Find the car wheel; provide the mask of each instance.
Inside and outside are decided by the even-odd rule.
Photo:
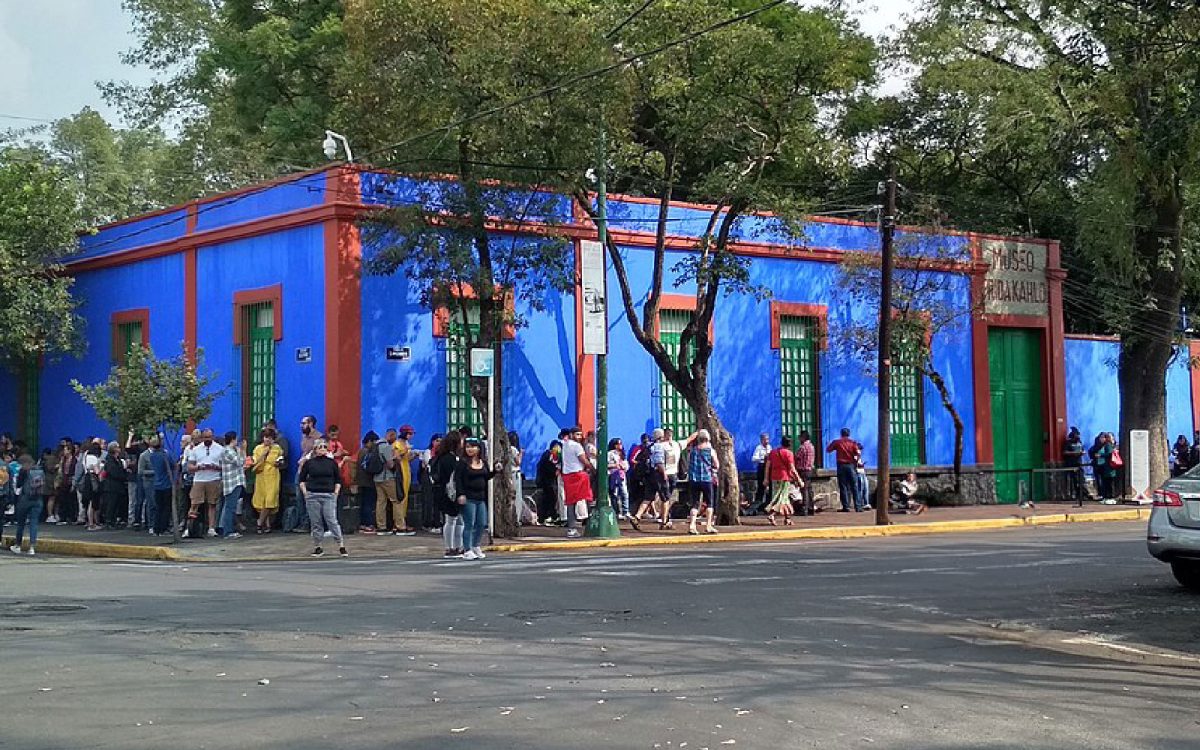
[[[1175,561],[1171,563],[1172,572],[1177,581],[1184,587],[1192,591],[1200,592],[1200,561],[1192,561]]]

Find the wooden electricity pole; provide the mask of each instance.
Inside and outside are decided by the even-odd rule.
[[[876,525],[889,525],[890,474],[890,394],[892,339],[892,280],[894,264],[894,238],[896,219],[896,194],[897,188],[894,162],[889,162],[888,177],[884,186],[885,204],[881,220],[881,278],[878,347],[878,413],[877,484],[875,497]]]

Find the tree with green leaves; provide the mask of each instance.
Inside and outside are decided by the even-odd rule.
[[[848,164],[849,153],[828,123],[874,77],[875,47],[842,11],[824,7],[806,9],[788,2],[758,13],[748,9],[766,7],[735,0],[692,0],[688,2],[655,2],[629,22],[627,2],[599,2],[595,11],[616,32],[611,38],[615,56],[652,49],[687,37],[689,41],[623,68],[621,78],[629,99],[625,128],[610,134],[615,188],[659,199],[649,288],[637,287],[627,271],[624,252],[610,237],[608,251],[619,287],[619,299],[633,335],[712,436],[720,465],[720,523],[737,523],[740,495],[734,442],[709,395],[707,377],[714,344],[708,332],[720,297],[730,294],[767,294],[752,279],[750,259],[734,252],[735,240],[746,228],[745,218],[757,212],[771,212],[771,237],[799,238],[805,214]],[[656,334],[669,262],[677,277],[676,286],[694,286],[695,302],[674,357]],[[690,251],[670,261],[667,238],[673,233],[669,207],[674,199],[711,204],[706,227]],[[590,195],[581,190],[574,195],[581,209],[595,216]]]
[[[0,318],[5,322],[0,328],[0,360],[11,366],[27,366],[41,358],[77,351],[84,345],[80,334],[82,324],[70,293],[72,281],[64,272],[59,260],[74,250],[77,223],[71,182],[61,169],[22,150],[0,150]]]
[[[1118,374],[1121,396],[1120,432],[1124,437],[1132,429],[1149,429],[1151,445],[1166,445],[1166,368],[1172,357],[1185,287],[1197,276],[1187,230],[1200,150],[1200,6],[1191,2],[1122,3],[1100,0],[1053,4],[1035,0],[928,0],[908,32],[911,58],[923,71],[954,73],[955,68],[970,68],[975,78],[973,85],[994,93],[1012,108],[1007,114],[1013,130],[1050,128],[1058,133],[1058,161],[1070,166],[1064,170],[1047,163],[1033,168],[1036,177],[1079,191],[1078,251],[1089,259],[1093,277],[1090,311],[1122,335]],[[1156,486],[1169,474],[1165,451],[1150,451],[1151,485]]]
[[[340,75],[341,119],[357,124],[351,134],[377,165],[417,175],[415,180],[398,175],[375,178],[385,209],[365,221],[365,246],[376,251],[365,264],[367,274],[404,273],[417,290],[422,304],[446,311],[454,342],[463,354],[475,346],[494,350],[497,391],[502,393],[505,331],[523,325],[520,309],[542,310],[548,291],[565,291],[573,287],[573,260],[558,226],[571,217],[570,203],[560,195],[578,187],[593,156],[608,85],[605,81],[541,95],[544,88],[608,61],[608,49],[586,21],[543,0],[474,1],[360,0],[349,6],[346,19],[348,63]],[[517,533],[510,473],[497,475],[496,526],[501,536]],[[495,422],[487,427],[501,458],[509,454],[503,402],[496,401]],[[471,390],[478,413],[486,415],[491,398],[484,379],[472,379]]]
[[[236,187],[297,166],[309,166],[321,159],[320,144],[325,127],[335,127],[333,78],[344,57],[342,30],[344,0],[124,0],[124,7],[133,16],[138,45],[123,57],[128,64],[151,68],[159,77],[147,87],[112,81],[103,86],[107,100],[120,106],[129,120],[140,127],[176,125],[180,135],[176,153],[180,162],[190,162],[196,177],[191,183],[192,194]]]
[[[205,372],[203,349],[196,349],[191,357],[184,342],[179,355],[164,359],[156,357],[150,348],[139,345],[131,346],[123,360],[113,365],[107,378],[99,383],[87,386],[73,379],[70,384],[75,391],[113,431],[114,436],[138,434],[147,437],[157,435],[162,437],[164,449],[174,453],[178,446],[180,432],[189,424],[200,424],[211,414],[214,403],[228,390],[229,386],[215,387],[216,374]],[[172,501],[172,525],[177,535],[179,527],[178,502]],[[173,472],[173,498],[179,498],[180,473]]]

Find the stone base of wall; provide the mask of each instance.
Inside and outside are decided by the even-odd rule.
[[[938,507],[996,504],[995,480],[991,465],[963,466],[961,474],[961,492],[956,494],[954,490],[954,477],[952,467],[931,466],[923,467],[916,472],[919,489],[917,499],[931,506]],[[834,471],[820,470],[813,483],[814,495],[818,503],[830,511],[840,507],[836,477]],[[744,473],[740,476],[743,498],[753,502],[757,489],[756,474]],[[877,486],[877,475],[869,469],[868,478],[872,498]],[[893,473],[893,480],[903,479],[903,475]]]

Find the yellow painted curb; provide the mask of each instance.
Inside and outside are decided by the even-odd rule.
[[[178,551],[170,548],[159,546],[118,544],[56,539],[43,537],[38,540],[37,549],[41,552],[71,556],[166,561],[180,562],[190,559]],[[15,543],[15,537],[5,537],[2,543],[6,547]]]
[[[737,532],[710,535],[650,536],[636,536],[613,539],[583,539],[558,542],[522,542],[492,545],[486,549],[496,552],[522,552],[624,547],[802,540],[841,540],[873,537],[967,532],[1074,523],[1128,521],[1142,520],[1149,516],[1148,507],[1088,513],[1059,513],[1037,516],[964,520],[904,524],[888,526],[825,527],[805,529],[777,529],[769,531]]]

